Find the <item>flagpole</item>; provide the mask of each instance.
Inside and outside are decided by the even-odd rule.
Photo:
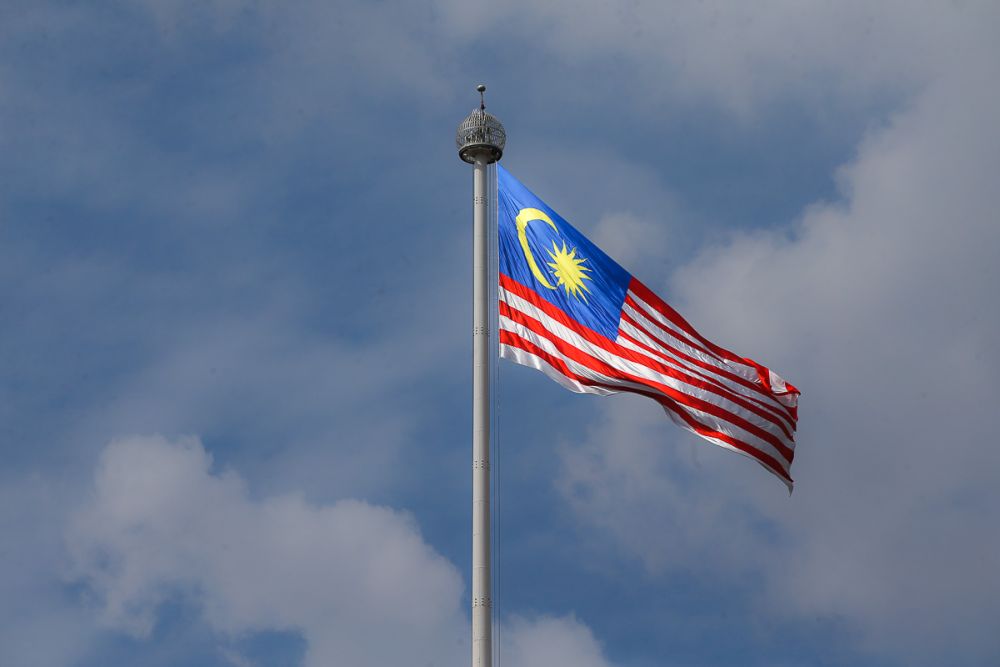
[[[490,507],[490,410],[489,371],[491,350],[489,328],[490,304],[488,216],[489,210],[487,167],[501,158],[506,139],[504,128],[498,119],[486,112],[484,99],[485,85],[476,86],[481,96],[481,104],[460,125],[455,139],[461,160],[474,165],[473,214],[473,428],[472,580],[472,667],[492,667],[492,619]]]

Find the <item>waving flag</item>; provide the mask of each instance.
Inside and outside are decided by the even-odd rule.
[[[499,304],[500,356],[539,370],[574,392],[601,394],[632,392],[657,400],[674,422],[711,442],[751,457],[790,486],[799,391],[768,368],[708,341],[667,304],[569,224],[498,164]]]

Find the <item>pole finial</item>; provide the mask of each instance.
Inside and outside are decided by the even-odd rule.
[[[486,156],[488,164],[498,161],[502,155],[506,140],[506,134],[502,124],[497,118],[485,110],[485,103],[484,94],[486,90],[486,85],[478,84],[475,89],[480,93],[481,99],[479,108],[475,108],[460,125],[456,134],[456,144],[461,159],[471,164],[476,162],[477,156]]]

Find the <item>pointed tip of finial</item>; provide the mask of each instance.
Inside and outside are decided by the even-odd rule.
[[[486,90],[486,84],[478,84],[475,89],[480,93],[481,97],[481,104],[480,109],[483,110],[485,109],[485,103],[484,94]]]

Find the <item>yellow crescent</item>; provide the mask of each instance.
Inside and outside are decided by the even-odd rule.
[[[544,286],[550,289],[555,289],[555,287],[549,283],[546,277],[537,264],[529,246],[526,234],[527,225],[532,221],[538,220],[546,223],[558,232],[558,229],[555,224],[546,213],[538,209],[532,208],[526,208],[520,210],[515,220],[519,240],[530,270],[538,281]]]

